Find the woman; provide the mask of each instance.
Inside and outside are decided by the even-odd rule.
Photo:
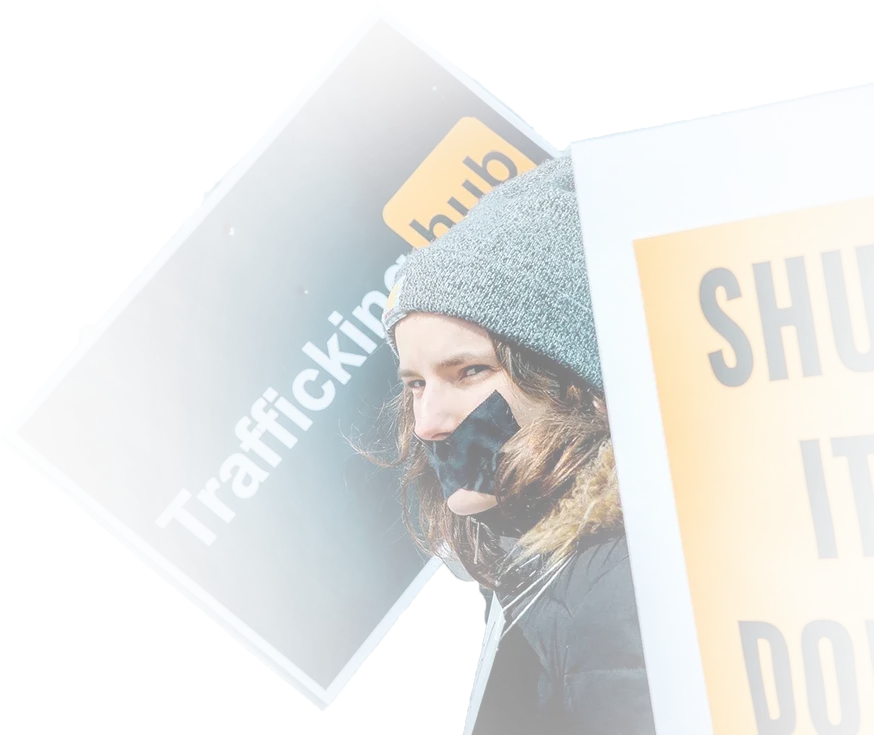
[[[430,553],[459,560],[483,587],[494,591],[503,608],[513,653],[491,677],[502,685],[487,694],[498,708],[490,723],[477,722],[477,732],[581,733],[643,735],[654,731],[608,426],[570,160],[565,156],[509,181],[481,199],[465,219],[431,245],[410,255],[398,274],[383,316],[387,339],[397,357],[404,390],[392,404],[397,420],[398,457],[386,464],[405,467],[402,488],[406,526]],[[416,524],[409,505],[417,502]]]

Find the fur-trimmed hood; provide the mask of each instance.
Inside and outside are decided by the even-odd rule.
[[[600,447],[597,455],[578,476],[571,490],[558,502],[557,506],[519,540],[522,561],[538,553],[556,562],[564,561],[573,553],[581,539],[606,530],[622,528],[623,521],[612,442],[608,438]]]

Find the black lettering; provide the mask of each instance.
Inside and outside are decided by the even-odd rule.
[[[466,216],[469,211],[469,209],[460,203],[455,197],[451,197],[448,201],[449,205],[463,216]]]
[[[796,726],[796,714],[788,649],[785,639],[778,629],[772,624],[758,621],[740,621],[739,625],[742,647],[750,688],[758,735],[792,735]],[[758,645],[758,640],[766,640],[770,646],[779,713],[776,718],[772,719],[769,712]]]
[[[483,192],[468,180],[465,180],[462,185],[468,192],[472,194],[478,199],[482,198],[485,194]]]
[[[828,252],[821,254],[836,349],[843,364],[852,371],[865,372],[874,370],[874,245],[856,247],[856,256],[859,269],[867,321],[869,344],[867,352],[863,353],[858,351],[853,337],[846,287],[840,251]]]
[[[858,436],[832,439],[832,450],[835,457],[847,457],[861,536],[864,557],[874,557],[874,489],[868,462],[868,456],[874,453],[874,435]]]
[[[861,719],[852,640],[847,632],[837,621],[819,620],[807,624],[802,632],[802,652],[806,677],[808,702],[811,719],[818,735],[858,735]],[[833,648],[840,706],[840,721],[832,724],[828,717],[824,679],[819,648],[819,641],[828,638]]]
[[[463,162],[470,169],[493,187],[516,176],[518,172],[516,165],[510,157],[498,151],[492,151],[485,155],[481,164],[478,164],[469,157],[466,157]],[[506,171],[506,175],[503,179],[499,179],[489,171],[489,164],[494,161],[502,164]]]
[[[427,228],[420,223],[415,219],[410,222],[410,227],[423,237],[430,243],[438,236],[435,232],[435,228],[439,225],[445,226],[447,230],[453,226],[455,222],[447,216],[443,214],[437,214],[431,220]]]
[[[835,532],[824,475],[821,453],[818,440],[804,440],[800,442],[804,470],[819,558],[837,558],[837,552]]]
[[[770,262],[753,264],[753,268],[768,363],[770,380],[780,380],[788,377],[782,334],[782,327],[795,326],[802,365],[802,372],[805,377],[820,375],[821,370],[809,292],[803,256],[785,259],[792,305],[781,308],[777,307]]]
[[[740,297],[741,293],[737,279],[731,271],[725,268],[715,268],[704,275],[699,286],[699,299],[702,311],[709,324],[724,338],[728,341],[735,353],[735,366],[729,367],[721,350],[709,353],[708,357],[715,377],[724,385],[731,387],[742,386],[749,378],[753,368],[753,352],[749,341],[740,327],[720,308],[716,298],[716,292],[719,287],[724,288],[727,299],[731,300]]]

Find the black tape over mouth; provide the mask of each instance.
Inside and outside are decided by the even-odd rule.
[[[425,447],[429,464],[435,470],[446,500],[459,489],[463,489],[495,495],[494,480],[501,448],[520,428],[504,398],[498,391],[494,392],[468,415],[446,439],[437,441],[418,439]]]

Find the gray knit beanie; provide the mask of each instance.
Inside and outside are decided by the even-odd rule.
[[[411,311],[449,315],[476,324],[504,339],[530,349],[565,366],[599,389],[603,387],[570,155],[551,160],[496,187],[476,204],[465,218],[431,244],[408,255],[395,280],[383,317],[388,344],[397,356],[393,327]]]

